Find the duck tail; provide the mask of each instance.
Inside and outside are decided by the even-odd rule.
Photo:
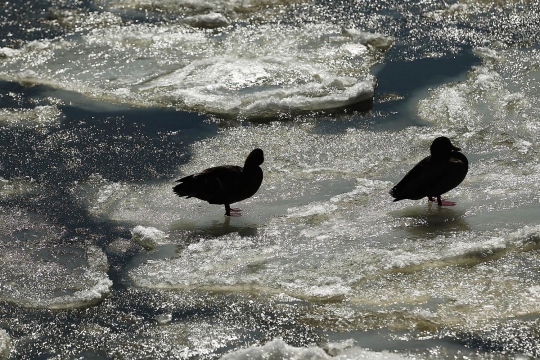
[[[192,186],[191,187],[189,182],[181,182],[186,180],[186,178],[184,178],[179,180],[176,182],[180,182],[180,183],[173,187],[173,192],[180,197],[185,197],[189,198],[194,196],[196,195],[196,191]]]
[[[393,187],[389,192],[390,195],[394,198],[393,202],[396,202],[401,200],[404,198],[402,198],[397,195],[397,191],[396,187]]]

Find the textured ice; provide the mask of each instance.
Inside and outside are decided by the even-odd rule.
[[[112,284],[104,272],[90,268],[82,269],[82,271],[72,272],[65,268],[65,265],[52,263],[43,263],[35,254],[25,255],[7,251],[2,258],[4,264],[1,275],[2,281],[2,287],[0,295],[4,300],[11,301],[23,306],[54,309],[83,307],[99,303],[108,293]],[[63,249],[52,249],[49,251],[66,251]],[[25,262],[26,264],[18,264],[14,261]],[[10,257],[13,261],[8,261],[5,257]]]
[[[4,329],[0,329],[0,359],[6,359],[9,357],[10,347],[10,337]]]
[[[158,324],[163,325],[170,323],[172,320],[172,314],[161,314],[155,317]]]
[[[11,57],[15,56],[20,54],[20,50],[6,47],[2,47],[1,49],[0,47],[0,58]]]
[[[203,28],[217,28],[226,26],[230,24],[230,21],[223,15],[219,13],[209,13],[207,14],[191,16],[184,18],[184,22],[191,26]]]
[[[35,221],[40,218],[22,211],[12,214],[1,214],[3,228],[0,234],[1,261],[2,265],[0,269],[0,298],[26,307],[47,308],[51,309],[84,307],[98,303],[109,293],[112,282],[107,276],[108,266],[107,257],[99,248],[92,246],[85,247],[56,245],[55,241],[60,237],[59,230],[43,221]]]
[[[414,226],[399,224],[403,219],[414,218],[413,213],[404,218],[387,214],[387,210],[363,212],[376,203],[376,196],[366,200],[366,205],[350,202],[351,195],[332,198],[333,212],[323,216],[318,204],[306,205],[305,209],[313,208],[312,212],[292,212],[285,218],[273,220],[260,230],[256,238],[243,238],[236,235],[230,235],[214,240],[203,240],[184,249],[177,258],[147,263],[129,273],[138,286],[165,288],[196,288],[264,291],[276,293],[284,292],[292,296],[304,298],[333,298],[337,297],[362,298],[363,289],[356,284],[393,272],[407,272],[430,268],[482,262],[485,257],[498,257],[521,248],[538,237],[539,228],[533,227],[500,236],[500,231],[489,233],[462,230],[449,236],[437,236],[421,247],[418,242],[405,239],[389,243],[383,240],[392,230],[392,225],[414,231]],[[456,225],[461,226],[457,218]],[[378,192],[386,190],[381,187]],[[451,211],[442,218],[452,214]]]
[[[282,340],[276,339],[261,346],[253,346],[249,348],[235,351],[228,354],[222,357],[223,360],[264,359],[284,359],[307,360],[315,359],[319,360],[326,359],[334,359],[338,360],[353,359],[393,360],[397,360],[408,359],[399,355],[387,352],[375,352],[352,346],[347,342],[345,349],[340,349],[339,344],[328,344],[332,349],[333,354],[329,355],[324,349],[316,346],[304,347],[295,347],[287,344]]]
[[[444,97],[422,100],[420,111],[434,111],[434,126],[404,129],[397,132],[376,132],[352,128],[336,134],[317,134],[314,124],[279,124],[224,129],[215,137],[193,144],[190,161],[179,168],[178,177],[220,164],[241,164],[251,149],[258,147],[265,149],[264,182],[256,196],[238,205],[244,209],[244,218],[226,220],[222,216],[222,209],[194,199],[178,199],[172,194],[170,181],[148,185],[126,185],[110,192],[106,190],[115,184],[104,181],[95,183],[99,194],[109,193],[113,196],[98,197],[89,204],[99,203],[99,215],[171,231],[166,241],[183,246],[176,257],[149,262],[132,269],[129,275],[137,286],[155,288],[199,288],[213,290],[282,293],[298,298],[339,299],[373,303],[363,285],[378,276],[481,263],[485,257],[504,257],[520,248],[520,240],[514,240],[512,233],[524,224],[506,225],[507,231],[495,230],[506,210],[533,203],[535,199],[524,195],[538,190],[537,160],[528,154],[537,152],[534,140],[505,135],[508,143],[499,144],[502,129],[490,126],[488,120],[465,113],[481,114],[470,93],[485,95],[493,91],[507,93],[503,87],[477,86],[476,75],[487,71],[485,67],[473,69],[467,83],[443,86],[432,91],[432,96],[447,87],[458,86]],[[448,135],[471,159],[471,170],[465,181],[446,196],[458,201],[458,207],[441,209],[427,205],[425,200],[391,203],[387,190],[414,164],[428,154],[431,141],[439,135]],[[427,292],[400,297],[398,292],[374,297],[378,301],[414,302],[437,295],[434,288],[426,285]],[[441,112],[438,107],[453,100],[463,103],[463,110]],[[494,141],[494,148],[485,148],[486,136]],[[194,244],[192,232],[200,235]],[[517,162],[525,154],[528,162]],[[248,236],[242,235],[242,229],[248,229]],[[523,134],[531,134],[526,126]]]
[[[37,129],[49,126],[57,126],[61,117],[61,112],[56,105],[50,105],[48,106],[39,106],[29,109],[24,109],[4,108],[0,109],[0,124],[10,126],[31,126]]]
[[[484,49],[481,53],[490,55],[480,66],[471,69],[465,81],[437,86],[418,105],[418,114],[433,126],[407,128],[397,131],[375,131],[352,127],[332,134],[321,134],[313,121],[222,128],[216,136],[193,144],[190,148],[190,160],[178,168],[178,178],[218,164],[241,164],[252,148],[259,147],[265,150],[264,182],[256,196],[238,204],[244,211],[242,218],[223,218],[222,208],[194,199],[179,199],[172,194],[173,179],[143,184],[116,183],[96,176],[88,180],[91,190],[86,195],[91,214],[107,219],[141,225],[142,229],[156,228],[168,234],[159,242],[175,244],[176,253],[135,264],[129,271],[129,277],[138,287],[270,295],[340,304],[324,308],[322,328],[332,328],[338,324],[347,329],[387,326],[395,329],[436,328],[478,329],[489,325],[490,319],[508,318],[538,312],[538,260],[535,255],[539,234],[537,219],[539,180],[537,104],[535,88],[537,56],[536,52],[500,51],[495,54]],[[414,164],[425,156],[433,139],[442,135],[449,136],[471,160],[471,169],[465,181],[445,196],[459,203],[456,207],[440,208],[424,200],[392,202],[387,192]],[[242,87],[246,78],[259,81],[247,71],[241,77],[229,79],[228,85]],[[333,86],[346,88],[349,78],[343,77]],[[523,80],[517,82],[509,75],[513,68],[522,69],[514,74]],[[334,311],[350,322],[339,323],[332,315]]]
[[[229,351],[228,358],[400,358],[397,354],[379,353],[355,347],[353,342],[325,345],[320,341],[330,329],[361,338],[365,329],[392,333],[388,346],[404,346],[417,359],[416,346],[427,348],[426,357],[468,357],[453,348],[470,346],[473,358],[485,355],[477,346],[491,346],[488,355],[505,357],[533,349],[538,356],[537,334],[540,293],[539,227],[538,222],[540,188],[538,86],[540,64],[538,51],[520,46],[531,28],[537,38],[538,11],[521,18],[518,10],[531,7],[529,3],[472,1],[458,3],[389,1],[382,5],[367,1],[305,3],[290,14],[286,5],[254,13],[254,9],[283,1],[112,0],[91,2],[89,13],[53,9],[41,20],[70,34],[41,41],[18,43],[20,49],[0,49],[0,72],[4,78],[68,88],[95,98],[144,106],[168,106],[235,117],[276,116],[283,113],[331,108],[372,96],[373,80],[367,73],[385,55],[388,61],[434,56],[460,49],[472,39],[486,47],[474,50],[483,60],[461,82],[438,85],[419,103],[408,97],[408,115],[430,122],[430,126],[380,131],[379,121],[386,130],[401,113],[385,113],[388,102],[365,117],[347,112],[327,120],[321,116],[295,117],[291,122],[220,128],[217,135],[192,144],[175,177],[144,182],[110,181],[97,174],[68,187],[90,223],[100,224],[101,235],[63,229],[36,214],[27,214],[51,185],[26,179],[0,178],[0,297],[18,316],[5,317],[16,356],[26,351],[60,357],[159,358],[213,358]],[[236,205],[244,210],[242,218],[223,218],[223,207],[176,197],[171,190],[176,178],[219,164],[241,164],[254,146],[265,149],[264,182],[257,195]],[[419,160],[427,155],[430,142],[438,135],[450,136],[472,162],[465,182],[444,196],[459,203],[454,207],[442,209],[424,200],[393,203],[387,191]],[[60,107],[50,105],[28,109],[1,109],[0,125],[10,132],[25,126],[48,138],[50,127],[60,124]],[[84,310],[83,321],[73,325],[66,337],[65,326],[79,311],[56,314],[43,309],[25,311],[24,306],[44,308],[86,306],[100,302],[110,289],[106,251],[116,262],[111,272],[126,282],[102,306]],[[159,244],[174,251],[145,253],[132,240],[138,239],[154,248]],[[323,9],[341,6],[356,10],[339,17]],[[385,32],[396,34],[398,47],[389,54],[381,54],[394,43]],[[36,317],[34,312],[50,318],[52,330]],[[131,11],[150,20],[146,23],[125,15]],[[106,250],[91,245],[95,235]],[[28,200],[22,210],[15,205],[21,199]],[[49,150],[62,143],[51,138]],[[374,29],[367,34],[353,25]],[[22,317],[42,326],[23,324]],[[0,329],[0,355],[5,335]],[[225,27],[205,30],[221,22]],[[270,341],[281,334],[288,339]]]
[[[361,31],[357,29],[352,28],[350,29],[344,29],[342,34],[349,36],[358,41],[363,45],[372,47],[379,50],[384,51],[388,50],[394,43],[394,37],[386,36],[382,34],[372,33]]]
[[[230,13],[234,13],[238,16],[244,13],[250,13],[259,9],[271,6],[277,6],[287,4],[303,2],[305,0],[214,0],[210,1],[192,0],[155,0],[151,1],[147,0],[96,0],[95,2],[102,4],[112,9],[118,9],[131,8],[131,9],[156,11],[185,12],[190,10],[196,13],[211,11],[221,11]]]
[[[47,84],[82,93],[91,97],[141,106],[172,106],[182,109],[231,116],[256,117],[274,117],[282,114],[338,108],[371,99],[374,91],[375,80],[368,71],[378,61],[379,53],[390,46],[392,39],[381,34],[370,34],[350,29],[343,35],[337,26],[326,24],[308,24],[301,27],[264,25],[256,26],[232,27],[225,36],[182,24],[164,26],[144,24],[123,25],[112,22],[85,25],[89,30],[67,41],[63,39],[34,41],[24,44],[18,53],[12,52],[2,58],[3,65],[0,76],[6,79]],[[184,20],[194,26],[209,27],[225,24],[225,20],[218,14],[201,14]]]
[[[234,230],[220,234],[217,238],[197,238],[197,244],[183,232],[171,233],[170,242],[187,245],[174,257],[140,265],[128,274],[137,286],[148,287],[285,294],[296,298],[336,300],[379,308],[396,304],[419,307],[410,323],[438,323],[465,326],[462,319],[470,319],[470,327],[483,326],[484,304],[494,318],[539,311],[533,286],[538,280],[533,271],[516,278],[510,274],[520,266],[532,269],[538,262],[527,250],[536,246],[539,230],[532,215],[508,220],[509,211],[538,211],[535,195],[539,191],[536,130],[531,99],[522,91],[513,91],[501,67],[486,63],[471,69],[466,82],[446,84],[434,89],[419,105],[419,114],[434,125],[430,127],[415,127],[393,132],[376,132],[353,128],[334,134],[317,134],[314,124],[282,124],[224,129],[216,137],[194,144],[190,161],[179,169],[179,176],[222,163],[240,164],[250,148],[259,147],[265,149],[264,182],[256,196],[245,204],[263,225],[246,237]],[[440,208],[423,200],[392,203],[387,192],[416,162],[429,154],[429,147],[434,137],[448,135],[471,160],[471,170],[463,183],[446,196],[459,202],[455,208]],[[113,216],[138,221],[145,218],[158,219],[165,224],[181,216],[193,217],[213,211],[197,201],[177,201],[176,215],[168,215],[170,184],[154,185],[135,199],[131,198],[117,209],[137,207],[135,203],[149,200],[139,214],[116,211]],[[401,329],[409,325],[384,312],[381,321]],[[235,218],[228,223],[216,216],[212,229],[231,226]],[[326,192],[325,182],[331,182],[337,193]],[[428,304],[440,298],[440,308],[433,310]],[[195,229],[211,232],[205,225],[195,225]],[[489,284],[478,295],[478,283]],[[226,152],[220,150],[232,143],[237,145]],[[520,117],[520,122],[507,122],[515,116]],[[503,299],[496,296],[497,290],[504,294]],[[511,109],[508,101],[517,101]]]
[[[194,358],[204,358],[213,353],[217,350],[226,349],[228,345],[237,341],[240,335],[239,330],[230,324],[225,325],[208,322],[204,320],[186,322],[184,323],[167,323],[163,324],[158,327],[146,327],[144,330],[144,337],[143,342],[147,342],[149,346],[155,346],[156,343],[160,345],[158,350],[163,353],[163,357],[171,357],[179,359]],[[137,343],[141,342],[140,338]]]
[[[527,51],[522,50],[520,54],[506,55],[506,51],[496,51],[492,49],[480,49],[476,52],[485,60],[481,66],[474,67],[468,74],[467,81],[459,83],[453,83],[442,86],[434,90],[430,97],[420,102],[419,113],[424,119],[442,124],[450,122],[462,128],[466,126],[466,130],[475,131],[491,126],[494,132],[503,130],[524,131],[522,135],[537,136],[536,132],[527,132],[531,118],[538,110],[536,96],[538,90],[532,84],[536,75],[534,71],[530,71],[539,60],[537,52],[533,50]],[[516,89],[513,84],[519,79],[521,84],[525,84],[525,88]],[[522,64],[512,64],[516,59],[520,59]]]
[[[152,227],[146,227],[139,225],[132,229],[131,233],[132,235],[132,239],[147,249],[154,249],[168,237],[164,232],[156,228]]]
[[[54,257],[58,257],[60,261],[56,262],[49,260],[42,255],[43,251],[34,250],[23,253],[12,251],[6,251],[2,257],[3,266],[0,275],[2,282],[0,296],[5,300],[14,302],[22,306],[53,309],[74,308],[93,305],[100,302],[109,293],[112,282],[108,278],[103,268],[103,264],[92,259],[92,254],[101,251],[90,249],[87,255],[88,266],[80,265],[70,270],[71,265],[62,262],[61,258],[67,254],[73,257],[72,261],[85,261],[76,257],[85,254],[80,249],[52,248],[46,251]]]

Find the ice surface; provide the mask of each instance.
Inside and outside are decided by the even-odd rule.
[[[150,328],[144,332],[145,338],[144,342],[148,342],[148,345],[157,343],[162,347],[158,350],[165,352],[166,356],[171,356],[175,358],[191,358],[195,357],[202,358],[211,354],[215,351],[225,349],[228,344],[237,342],[239,339],[239,329],[229,326],[225,326],[211,323],[203,320],[198,322],[178,323],[162,324],[156,328]]]
[[[147,249],[154,249],[167,238],[167,235],[162,231],[153,227],[145,227],[140,225],[137,226],[131,231],[132,235],[132,239],[138,243],[142,246]]]
[[[146,0],[96,0],[95,2],[113,9],[121,9],[128,8],[141,10],[141,9],[153,11],[185,12],[190,10],[196,13],[208,11],[221,11],[235,14],[238,16],[244,13],[249,13],[262,8],[287,4],[304,2],[301,0],[213,0],[209,1],[193,0],[156,0],[152,1]]]
[[[307,359],[334,359],[338,360],[353,359],[395,360],[404,359],[408,358],[399,355],[387,352],[375,352],[366,350],[346,344],[345,349],[340,349],[339,344],[329,344],[332,348],[333,352],[332,356],[319,347],[313,346],[302,348],[291,346],[279,339],[275,339],[262,346],[255,346],[245,349],[234,351],[220,358],[226,360],[257,359],[296,359],[300,360]]]
[[[223,15],[219,13],[209,13],[200,15],[190,16],[183,19],[185,23],[189,24],[191,26],[203,28],[217,28],[226,26],[230,24],[230,21]]]
[[[80,266],[70,269],[68,265],[42,258],[43,251],[30,251],[25,254],[12,251],[5,251],[2,257],[3,266],[1,274],[2,286],[0,295],[4,300],[14,302],[22,306],[55,309],[74,308],[92,305],[100,302],[109,293],[112,283],[101,269],[90,266],[86,268]],[[75,257],[81,253],[80,249],[52,248],[46,251],[56,257],[61,257],[69,254],[74,258],[69,261],[81,261]]]
[[[20,109],[8,108],[4,108],[0,109],[0,124],[15,127],[31,126],[36,129],[45,128],[49,126],[57,126],[61,117],[61,112],[56,105],[51,105],[47,106],[38,106],[28,109],[18,108]]]
[[[6,47],[2,47],[1,49],[0,47],[0,58],[12,57],[20,54],[20,50]]]
[[[4,329],[0,329],[0,359],[6,359],[9,357],[10,347],[10,337]]]
[[[60,236],[60,230],[48,224],[37,216],[21,211],[13,214],[1,214],[3,228],[0,234],[0,246],[2,250],[0,258],[3,265],[0,269],[0,298],[26,307],[47,308],[51,309],[83,307],[98,303],[109,293],[112,282],[107,276],[108,264],[105,254],[97,247],[64,246],[55,244]]]
[[[431,125],[383,132],[360,124],[358,116],[330,120],[340,124],[328,134],[318,126],[322,117],[297,117],[291,122],[221,128],[216,136],[195,143],[189,147],[189,160],[177,169],[178,178],[218,164],[241,164],[254,147],[265,149],[264,182],[257,195],[236,205],[244,210],[241,218],[223,218],[223,208],[193,199],[180,199],[173,194],[174,179],[155,179],[150,182],[109,181],[97,173],[69,187],[89,218],[123,228],[125,236],[105,245],[103,250],[86,237],[65,239],[65,229],[8,201],[41,193],[40,184],[30,179],[0,179],[1,218],[0,297],[19,306],[42,308],[74,308],[99,303],[111,290],[107,255],[131,260],[112,269],[129,280],[126,292],[147,292],[148,296],[135,305],[154,311],[143,322],[138,315],[124,315],[140,325],[137,339],[124,332],[116,344],[107,333],[117,322],[85,324],[77,330],[109,341],[128,354],[149,354],[182,357],[202,357],[235,348],[259,344],[225,355],[230,358],[243,357],[400,358],[394,354],[369,352],[356,346],[293,347],[275,337],[257,334],[254,341],[243,337],[269,325],[265,312],[250,308],[242,318],[242,308],[227,319],[219,317],[236,306],[231,297],[252,299],[259,305],[272,298],[276,328],[290,329],[280,324],[291,316],[294,326],[309,324],[319,333],[332,329],[351,331],[385,328],[415,333],[445,331],[454,335],[493,329],[502,322],[534,317],[540,310],[538,195],[540,191],[538,88],[540,58],[538,50],[493,46],[474,49],[483,64],[471,68],[463,82],[438,85],[416,104],[419,117]],[[235,117],[275,117],[281,114],[335,108],[373,97],[374,78],[367,73],[395,41],[391,36],[322,21],[308,21],[300,25],[268,21],[256,24],[242,15],[237,2],[111,1],[107,5],[123,16],[121,6],[158,12],[175,8],[178,21],[147,23],[123,21],[121,15],[54,10],[46,21],[71,29],[69,36],[21,43],[20,49],[0,49],[1,76],[20,81],[49,84],[107,100],[143,106],[171,106]],[[393,203],[387,191],[418,161],[427,155],[432,139],[446,134],[470,158],[471,168],[464,182],[445,196],[459,203],[455,208],[440,208],[424,200]],[[61,107],[52,103],[28,109],[1,109],[0,122],[5,128],[36,128],[45,136],[50,127],[61,125]],[[424,13],[425,19],[442,23],[440,38],[470,38],[478,35],[467,26],[448,26],[483,13],[484,3],[467,2]],[[195,303],[154,302],[161,288]],[[387,121],[383,112],[374,111],[369,121]],[[128,239],[132,229],[132,239],[155,251],[149,254]],[[185,307],[194,312],[195,321],[184,320]],[[243,2],[248,10],[267,3]],[[297,312],[278,312],[285,303]],[[251,317],[260,316],[261,322],[254,325]],[[98,310],[115,312],[115,305]]]
[[[534,270],[539,263],[534,255],[540,230],[532,212],[538,211],[538,160],[536,111],[534,93],[513,88],[505,72],[507,62],[491,64],[487,61],[471,70],[466,82],[446,84],[432,90],[430,96],[419,103],[419,114],[433,122],[433,126],[409,128],[394,132],[376,132],[353,128],[334,134],[317,134],[314,124],[279,124],[223,129],[216,137],[194,144],[190,161],[179,169],[179,177],[218,164],[241,164],[251,148],[265,148],[264,182],[256,196],[240,204],[249,214],[241,219],[223,219],[221,209],[193,199],[172,198],[170,183],[152,185],[117,199],[114,206],[101,208],[105,216],[142,223],[149,218],[162,229],[169,228],[167,241],[180,246],[176,256],[141,264],[130,270],[129,276],[137,286],[152,288],[199,289],[237,293],[280,294],[311,301],[341,301],[342,308],[351,311],[351,327],[360,326],[366,315],[355,306],[381,311],[373,321],[398,328],[444,325],[471,328],[486,327],[486,311],[490,318],[503,318],[538,312],[538,277]],[[432,139],[445,134],[471,159],[471,169],[465,181],[446,196],[459,204],[452,208],[440,208],[423,200],[392,203],[387,192],[415,163],[427,155]],[[529,63],[536,60],[530,56],[511,56]],[[402,306],[399,315],[389,310],[394,306]],[[326,188],[327,182],[340,191],[333,193]],[[332,324],[332,310],[328,311],[326,324]],[[536,76],[533,70],[521,76]],[[398,319],[405,315],[410,322]],[[253,231],[241,232],[249,226]]]
[[[386,50],[392,42],[391,37],[349,29],[343,35],[340,28],[330,24],[308,24],[301,27],[268,25],[233,27],[224,35],[184,25],[166,25],[140,24],[122,25],[112,22],[85,24],[89,31],[65,39],[32,41],[24,44],[18,52],[6,50],[0,75],[5,79],[46,84],[78,92],[95,98],[141,106],[172,106],[181,109],[231,116],[254,117],[274,117],[282,114],[338,108],[371,99],[374,91],[375,80],[369,73],[370,68],[378,62],[380,52]],[[218,14],[206,14],[184,19],[195,26],[211,27],[226,23]]]

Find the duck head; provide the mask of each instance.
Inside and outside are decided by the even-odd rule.
[[[460,151],[461,149],[457,147],[452,144],[449,138],[443,136],[435,139],[430,146],[430,150],[432,157],[440,158],[443,157],[449,157],[453,151]]]
[[[249,154],[245,162],[245,166],[257,166],[261,165],[264,161],[264,154],[262,150],[258,148],[256,148]]]

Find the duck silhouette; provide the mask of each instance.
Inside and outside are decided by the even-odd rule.
[[[263,179],[263,172],[260,166],[264,161],[264,155],[262,150],[257,148],[252,151],[246,159],[243,167],[232,165],[225,165],[209,168],[195,174],[187,176],[176,181],[178,185],[174,186],[173,190],[178,196],[189,198],[194,197],[212,204],[216,204],[225,205],[225,216],[231,216],[231,211],[236,216],[240,216],[241,209],[234,209],[229,206],[232,204],[244,200],[251,197],[258,191]]]
[[[468,171],[468,159],[460,152],[460,148],[455,147],[448,138],[443,136],[435,139],[431,145],[430,149],[431,155],[425,158],[415,165],[405,176],[401,181],[390,190],[390,194],[395,198],[394,201],[406,199],[417,200],[427,196],[430,202],[436,197],[439,206],[454,206],[455,202],[447,201],[442,199],[441,195],[458,186],[464,179]]]

